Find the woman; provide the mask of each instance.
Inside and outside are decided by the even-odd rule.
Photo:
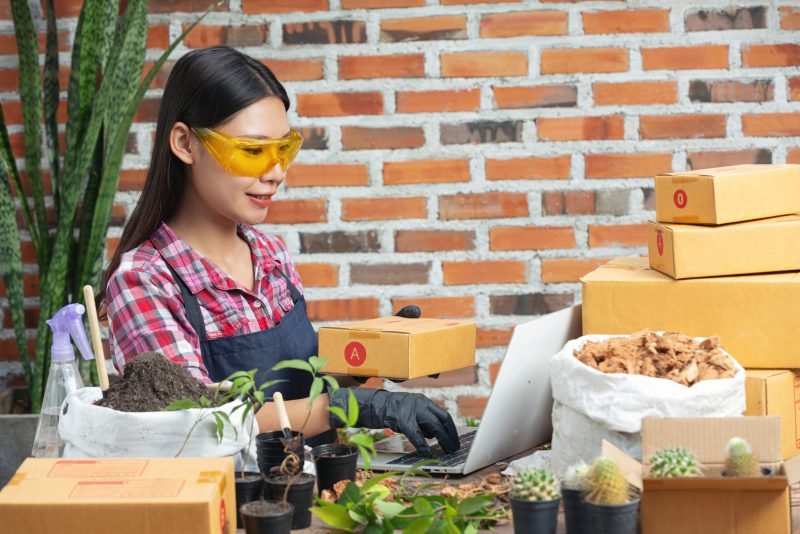
[[[167,81],[159,111],[151,163],[142,194],[124,230],[120,243],[105,274],[97,304],[107,303],[111,351],[118,369],[142,351],[157,351],[188,369],[200,382],[218,382],[238,370],[258,369],[259,382],[280,377],[288,380],[267,391],[282,391],[292,423],[298,425],[305,418],[311,376],[298,370],[268,371],[280,359],[308,358],[317,353],[317,337],[307,317],[300,279],[283,242],[252,227],[264,220],[270,204],[303,140],[287,123],[289,100],[285,89],[265,65],[231,48],[216,47],[190,52],[177,61]],[[431,452],[424,439],[435,437],[447,453],[458,449],[458,438],[452,418],[423,395],[354,388],[360,411],[358,426],[392,429],[404,433],[421,452]],[[313,404],[305,433],[323,440],[335,424],[326,407],[347,405],[347,388],[319,396]],[[260,429],[279,429],[276,411],[270,403],[256,413]]]

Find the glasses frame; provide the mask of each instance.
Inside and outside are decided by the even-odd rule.
[[[211,128],[192,127],[191,129],[204,146],[215,159],[226,171],[236,175],[257,178],[264,175],[278,163],[282,164],[282,168],[285,172],[293,162],[299,152],[304,140],[301,134],[294,129],[290,129],[289,136],[277,139],[260,139],[232,136]],[[272,157],[268,165],[258,172],[249,172],[243,171],[232,161],[235,151],[243,150],[248,147],[260,146],[268,148],[284,144],[297,145],[289,159],[274,156],[275,151],[271,149]]]

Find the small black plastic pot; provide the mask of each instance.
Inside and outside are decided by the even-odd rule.
[[[586,503],[588,508],[592,523],[594,534],[637,534],[639,525],[639,511],[640,501],[638,499],[629,503],[621,505],[600,505],[589,502]]]
[[[593,534],[592,524],[587,505],[583,497],[584,491],[568,489],[562,487],[562,500],[564,508],[567,534]]]
[[[235,490],[237,514],[240,507],[244,504],[261,499],[262,495],[264,480],[259,472],[243,472],[244,478],[239,470],[235,475]],[[237,519],[237,524],[242,525],[242,515],[237,515]]]
[[[244,523],[244,527],[246,534],[286,534],[290,533],[291,529],[293,510],[293,505],[286,503],[273,501],[258,500],[244,504],[240,507],[239,511],[243,518]]]
[[[510,500],[512,509],[513,522],[515,534],[527,534],[531,533],[540,534],[555,534],[557,526],[557,518],[560,501],[560,499],[556,499],[548,501],[537,501],[519,500],[512,497]]]
[[[264,496],[267,500],[282,501],[286,492],[286,486],[291,482],[286,500],[293,505],[294,510],[292,522],[292,529],[303,529],[309,527],[311,523],[311,508],[313,503],[314,490],[316,479],[312,474],[302,473],[296,477],[292,482],[289,476],[279,475],[265,477]]]
[[[258,434],[256,437],[256,447],[258,458],[258,468],[265,477],[271,475],[270,470],[274,467],[280,466],[286,456],[284,439],[282,431],[272,431]],[[302,469],[304,461],[304,448],[305,442],[301,433],[295,431],[291,432],[293,437],[300,437],[298,444],[293,450],[299,456],[299,469]]]
[[[355,481],[358,455],[358,449],[352,446],[340,444],[327,444],[315,447],[312,451],[316,467],[318,488],[320,492],[326,489],[331,490],[336,483],[342,480],[348,480]]]

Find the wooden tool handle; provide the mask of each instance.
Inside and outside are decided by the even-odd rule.
[[[93,289],[91,285],[85,285],[83,289],[84,293],[85,303],[91,334],[93,349],[95,356],[97,373],[102,391],[106,391],[109,387],[109,383],[104,354],[100,333],[99,321],[96,309]]]
[[[291,426],[284,402],[282,394],[279,392],[275,392],[273,395],[273,400],[275,404],[278,414],[279,421],[281,429],[288,429],[291,433]]]

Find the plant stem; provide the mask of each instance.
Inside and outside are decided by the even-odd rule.
[[[200,422],[207,414],[203,414],[202,409],[200,414],[188,432],[180,448],[174,457],[179,457],[182,452],[187,444],[190,437],[196,427]]]

